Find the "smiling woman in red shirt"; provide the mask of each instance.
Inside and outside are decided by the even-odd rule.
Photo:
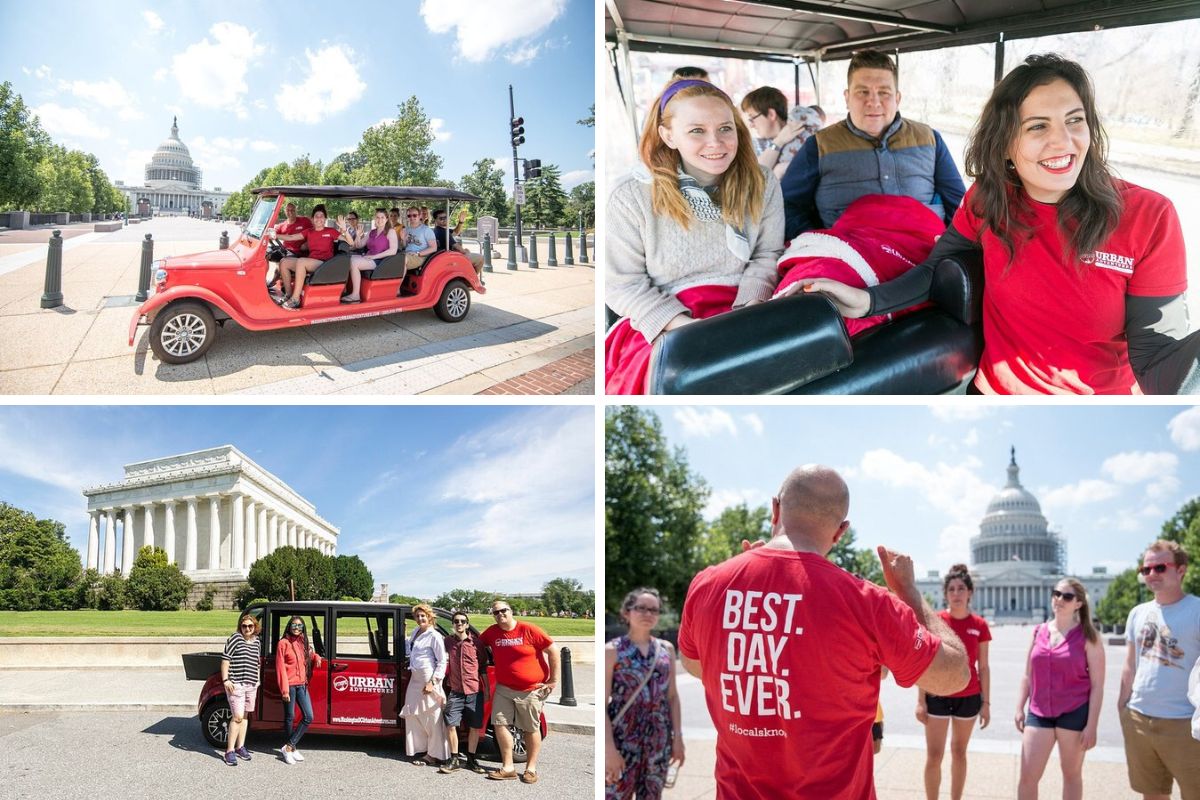
[[[975,181],[950,225],[924,262],[897,279],[865,290],[824,279],[804,280],[796,291],[821,291],[830,297],[845,316],[855,318],[887,313],[928,299],[935,265],[945,258],[982,250],[984,270],[983,315],[984,350],[970,394],[1200,394],[1200,331],[1189,334],[1185,303],[1186,261],[1179,217],[1166,197],[1113,177],[1106,162],[1107,139],[1098,119],[1090,78],[1080,65],[1054,54],[1030,56],[996,86],[973,131],[966,151],[966,171]]]
[[[300,300],[304,285],[305,275],[314,271],[323,262],[333,257],[336,244],[342,233],[335,227],[326,227],[327,213],[324,204],[317,204],[312,211],[313,228],[290,234],[275,234],[275,238],[283,242],[292,242],[305,241],[309,249],[309,257],[285,257],[280,263],[280,272],[285,291],[281,303],[282,307],[295,310],[300,307]],[[295,277],[291,277],[294,271]]]

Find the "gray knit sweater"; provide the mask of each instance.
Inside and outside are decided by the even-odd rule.
[[[726,225],[722,222],[703,222],[693,219],[687,231],[672,218],[652,213],[651,186],[644,176],[632,176],[619,182],[612,192],[607,207],[605,302],[616,314],[630,318],[632,326],[652,341],[673,317],[688,310],[674,295],[685,288],[703,285],[738,286],[734,308],[752,301],[769,299],[778,280],[776,266],[783,249],[784,213],[779,182],[769,170],[765,170],[764,212],[758,223],[749,222],[745,231],[752,253],[748,263],[734,255],[726,245]]]

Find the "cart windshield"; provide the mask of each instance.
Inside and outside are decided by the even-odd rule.
[[[250,217],[243,230],[243,234],[257,239],[261,237],[270,220],[275,208],[277,196],[273,195],[265,195],[258,198],[252,210]]]

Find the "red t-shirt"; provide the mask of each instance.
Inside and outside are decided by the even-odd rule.
[[[952,223],[956,230],[967,238],[982,242],[984,265],[983,328],[985,345],[975,385],[986,394],[1141,394],[1129,364],[1125,332],[1125,295],[1160,297],[1176,296],[1186,290],[1186,260],[1180,222],[1171,201],[1152,191],[1121,181],[1115,181],[1125,203],[1117,229],[1096,251],[1073,263],[1064,264],[1064,246],[1057,220],[1057,206],[1025,199],[1027,219],[1035,228],[1029,241],[1015,241],[1015,259],[1008,267],[1008,251],[990,230],[977,237],[984,223],[972,212],[974,187],[968,192]]]
[[[325,261],[333,257],[336,243],[340,237],[339,231],[332,227],[326,227],[319,230],[311,229],[303,231],[309,250],[309,258]]]
[[[982,692],[978,673],[978,652],[981,643],[991,641],[990,629],[983,618],[970,613],[965,619],[953,619],[949,610],[941,610],[938,615],[947,624],[964,644],[968,659],[970,671],[970,680],[964,689],[949,697],[967,697]]]
[[[717,798],[748,800],[782,797],[868,800],[874,797],[871,729],[877,710],[881,664],[888,666],[899,686],[911,686],[929,666],[941,642],[917,621],[915,612],[884,589],[853,576],[817,554],[759,548],[704,570],[691,581],[677,638],[679,653],[701,662],[707,706],[717,730]]]
[[[312,229],[313,225],[309,218],[302,216],[298,216],[293,224],[285,221],[276,225],[277,233],[284,235],[289,235],[306,231]],[[282,242],[283,246],[291,253],[300,255],[302,242],[298,241],[288,241]]]
[[[491,648],[495,667],[495,675],[497,682],[515,691],[526,692],[549,679],[549,666],[541,655],[541,651],[553,645],[553,640],[540,628],[531,624],[518,621],[514,630],[505,631],[496,624],[492,625],[481,634],[482,641]]]

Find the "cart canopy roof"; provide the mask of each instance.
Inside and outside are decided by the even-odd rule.
[[[478,201],[480,197],[471,193],[440,187],[390,186],[296,185],[260,187],[252,190],[252,194],[269,194],[282,193],[289,197],[364,199],[417,200],[426,201]]]

